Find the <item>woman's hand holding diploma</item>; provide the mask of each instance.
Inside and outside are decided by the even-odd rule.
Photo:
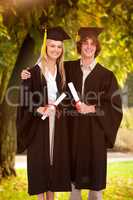
[[[46,117],[50,116],[51,112],[52,114],[52,111],[56,109],[56,108],[66,96],[66,94],[64,93],[62,93],[53,104],[50,104],[44,107],[42,108],[44,109],[39,109],[43,112],[43,116],[41,118],[43,121]]]

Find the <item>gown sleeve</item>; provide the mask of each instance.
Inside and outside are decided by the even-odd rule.
[[[35,119],[34,112],[34,108],[32,104],[31,98],[30,98],[32,94],[32,80],[31,78],[23,81],[20,87],[19,93],[19,97],[17,111],[16,121],[17,139],[17,151],[18,153],[22,153],[30,144],[33,137],[35,133],[36,128],[35,125],[34,121]]]
[[[123,115],[122,110],[122,104],[120,94],[120,90],[118,86],[117,81],[113,73],[111,73],[111,77],[107,84],[108,86],[106,89],[105,93],[102,98],[101,102],[100,109],[102,113],[100,117],[100,114],[97,118],[99,124],[103,130],[105,135],[107,148],[112,148],[114,145],[118,129],[120,125],[122,118]]]

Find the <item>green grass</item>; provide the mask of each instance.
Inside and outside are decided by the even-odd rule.
[[[129,161],[131,162],[127,162],[109,163],[108,166],[107,187],[108,188],[104,191],[103,198],[105,200],[133,200],[133,162]],[[27,193],[27,185],[26,170],[21,169],[22,170],[18,169],[20,170],[17,170],[17,177],[12,177],[2,181],[0,185],[0,200],[34,200],[37,198],[34,196],[29,196]],[[58,193],[58,200],[68,200],[69,194],[70,193]],[[83,200],[87,200],[87,191],[83,190],[85,191],[82,191]]]

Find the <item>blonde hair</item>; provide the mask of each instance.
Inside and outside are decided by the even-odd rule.
[[[65,85],[66,81],[65,71],[64,66],[64,48],[62,48],[62,52],[61,56],[57,59],[57,64],[59,67],[59,72],[61,77],[61,81],[62,89]]]
[[[56,63],[58,67],[60,76],[61,76],[61,83],[62,89],[65,87],[66,79],[64,65],[64,47],[62,47],[62,52],[60,56],[56,61]],[[44,74],[45,74],[45,70],[47,59],[47,47],[46,49],[46,55],[42,57],[41,58],[42,72]]]

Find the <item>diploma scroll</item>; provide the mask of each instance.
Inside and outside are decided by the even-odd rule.
[[[66,96],[66,94],[64,93],[62,93],[53,104],[47,105],[50,106],[51,106],[51,108],[55,109],[56,105],[57,107]],[[45,114],[41,117],[42,121],[43,119],[44,121],[47,116],[47,114]]]
[[[69,85],[68,86],[76,103],[76,107],[78,111],[80,108],[81,102],[78,95],[73,83],[71,82],[67,84]]]

